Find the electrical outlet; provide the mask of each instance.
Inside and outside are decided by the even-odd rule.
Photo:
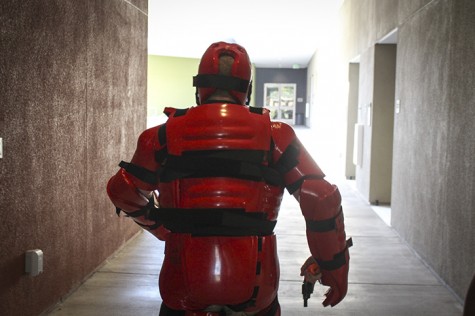
[[[31,276],[36,276],[43,272],[43,254],[42,250],[38,249],[33,249],[35,250],[29,250],[26,252],[25,259],[25,272]]]

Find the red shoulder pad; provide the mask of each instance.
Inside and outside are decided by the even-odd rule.
[[[190,108],[186,113],[177,113],[177,115],[170,116],[167,125],[168,153],[175,155],[180,155],[184,152],[188,151],[211,150],[244,149],[269,151],[270,147],[270,120],[267,112],[262,110],[262,113],[251,112],[249,108],[241,105],[221,103],[213,103]]]
[[[297,137],[293,129],[287,124],[280,122],[272,122],[272,135],[274,143],[273,160],[277,168],[284,176],[285,183],[290,193],[298,190],[301,180],[307,177],[318,178],[320,179],[326,176],[312,158],[306,149]]]
[[[167,115],[167,117],[174,116],[172,115],[176,112],[176,108],[170,107],[165,107],[165,108],[163,112],[163,113]]]

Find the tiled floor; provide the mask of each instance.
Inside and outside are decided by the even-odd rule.
[[[324,308],[321,304],[326,289],[318,284],[308,304],[304,309],[301,294],[301,278],[299,274],[299,268],[309,254],[305,236],[305,224],[297,202],[286,193],[275,232],[278,237],[278,249],[281,266],[281,277],[279,296],[283,315],[340,315],[363,316],[460,316],[462,312],[462,304],[439,281],[398,236],[355,191],[351,182],[334,177],[331,182],[336,182],[342,193],[347,235],[353,237],[354,246],[350,250],[351,258],[348,295],[343,302],[333,308]],[[111,259],[66,300],[48,315],[100,316],[107,315],[157,315],[161,301],[157,284],[158,275],[163,257],[164,244],[146,232],[142,232]]]

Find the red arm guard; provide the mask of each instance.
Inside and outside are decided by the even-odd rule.
[[[138,190],[138,187],[134,184],[133,177],[122,168],[109,180],[107,187],[107,192],[109,197],[115,206],[126,212],[129,212],[141,209],[143,207],[148,204],[148,198]]]
[[[300,203],[301,209],[307,223],[307,239],[311,253],[318,263],[322,271],[322,284],[326,285],[331,287],[323,304],[325,306],[338,304],[345,296],[347,291],[347,280],[349,265],[349,256],[344,228],[343,213],[341,207],[341,197],[337,188],[324,180],[324,174],[297,138],[291,127],[285,124],[274,122],[272,126],[275,145],[273,157],[277,167],[284,175],[285,184],[289,192],[295,196]]]
[[[345,296],[347,292],[349,261],[349,256],[344,225],[344,218],[341,206],[341,196],[336,186],[330,184],[323,179],[319,180],[304,180],[298,193],[301,209],[307,224],[307,238],[311,253],[318,263],[322,271],[322,284],[330,286],[330,289],[326,295],[327,297],[323,303],[324,306],[334,306],[340,302]]]
[[[157,227],[153,221],[147,219],[146,207],[150,199],[153,199],[152,192],[158,188],[158,181],[151,183],[137,177],[127,171],[122,167],[109,181],[107,185],[107,192],[109,197],[115,206],[120,209],[133,218],[136,223],[148,230],[158,238],[164,240],[166,232],[162,227]],[[158,140],[158,132],[160,125],[143,132],[138,139],[137,146],[135,153],[130,164],[139,168],[143,168],[153,174],[161,167],[155,159],[155,152],[162,148]]]
[[[284,181],[289,193],[293,194],[300,186],[302,181],[307,178],[317,178],[321,179],[325,177],[325,175],[306,150],[296,136],[292,128],[288,124],[277,122],[272,122],[272,135],[274,142],[273,160],[276,164],[277,169],[284,175]]]

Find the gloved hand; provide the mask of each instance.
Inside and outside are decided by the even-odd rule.
[[[302,294],[304,302],[304,307],[308,307],[308,300],[313,292],[314,288],[314,284],[321,279],[322,274],[320,272],[319,266],[313,257],[309,257],[306,261],[302,266],[300,275],[305,277],[302,286]]]
[[[347,288],[348,264],[334,270],[321,270],[316,261],[313,257],[309,257],[301,268],[301,276],[304,276],[306,281],[315,283],[318,280],[322,284],[331,288],[325,294],[326,298],[323,302],[323,306],[335,306],[346,296]],[[314,270],[316,266],[317,270]]]
[[[313,257],[309,257],[302,266],[300,276],[304,276],[304,282],[309,282],[313,284],[314,284],[321,279],[322,275],[316,261]]]
[[[322,284],[330,287],[326,294],[325,293],[326,298],[323,303],[325,307],[329,305],[334,306],[338,304],[346,296],[347,290],[347,272],[342,271],[346,267],[342,267],[338,270],[326,271],[322,271],[323,276],[321,282]]]

